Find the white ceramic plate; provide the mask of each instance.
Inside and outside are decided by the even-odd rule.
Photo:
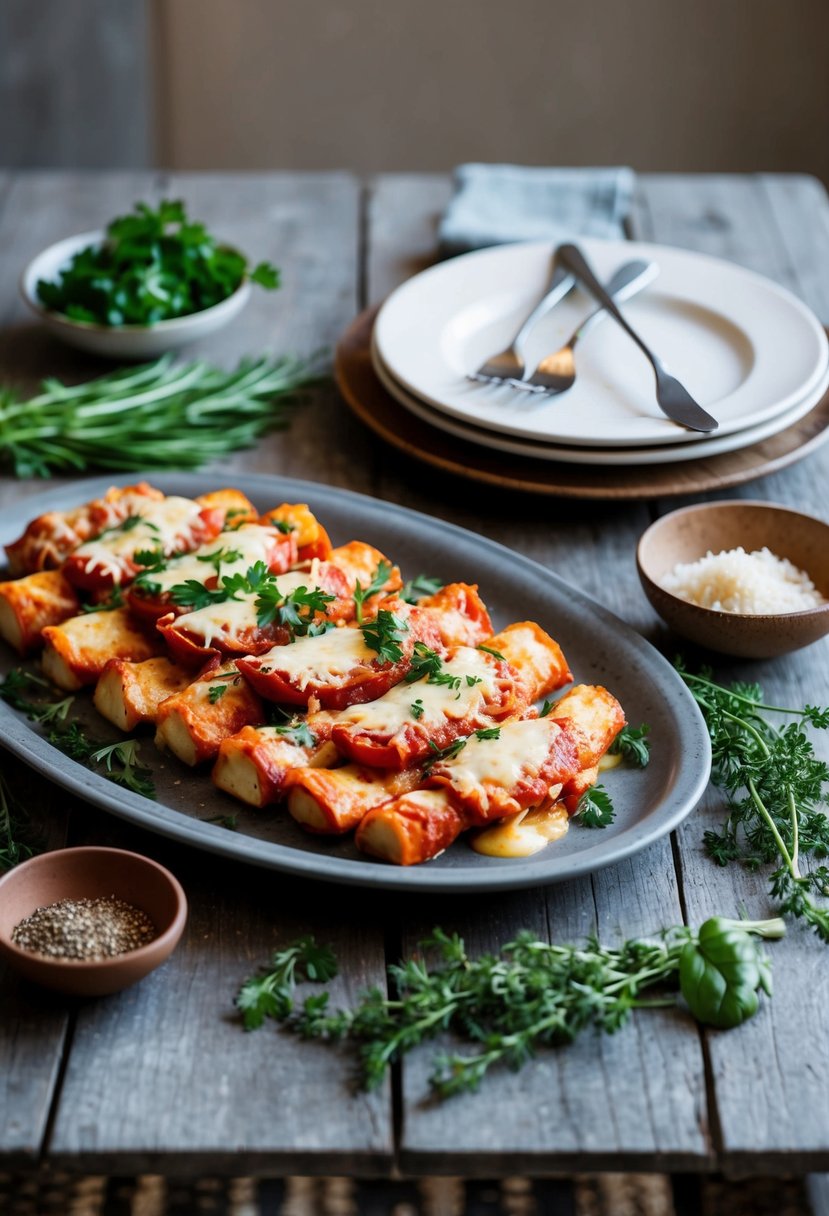
[[[406,390],[439,411],[472,425],[541,442],[597,447],[632,447],[703,442],[705,437],[677,426],[663,415],[655,402],[653,369],[618,325],[608,319],[587,336],[576,352],[578,379],[563,405],[561,398],[518,398],[511,389],[470,383],[464,378],[487,357],[505,346],[542,291],[548,275],[552,247],[545,241],[480,250],[438,265],[414,277],[392,293],[379,312],[375,328],[376,348],[387,369]],[[789,292],[770,281],[731,263],[676,249],[642,243],[585,239],[580,243],[601,279],[607,279],[624,261],[644,257],[658,262],[660,276],[647,290],[623,307],[627,316],[669,368],[719,423],[718,437],[758,425],[802,402],[818,383],[829,365],[829,342],[816,316]],[[527,352],[530,366],[558,348],[592,307],[591,299],[575,290],[538,324]]]
[[[606,685],[618,696],[631,723],[650,722],[652,755],[646,770],[617,768],[602,776],[616,806],[616,821],[601,832],[574,825],[565,838],[535,857],[517,860],[481,857],[462,840],[430,863],[411,867],[386,866],[359,853],[352,838],[329,839],[304,833],[281,806],[255,811],[216,790],[205,772],[193,772],[155,751],[150,734],[141,741],[140,761],[152,767],[158,801],[151,801],[92,772],[50,746],[43,728],[0,701],[0,743],[53,782],[79,797],[147,829],[227,857],[310,878],[407,891],[491,891],[522,888],[577,877],[634,854],[672,830],[695,806],[709,781],[710,746],[704,722],[685,685],[667,661],[629,626],[545,567],[479,535],[401,507],[331,487],[281,478],[234,474],[234,482],[263,511],[281,501],[306,502],[329,528],[335,545],[357,537],[368,539],[399,563],[408,578],[422,571],[438,577],[479,583],[497,629],[516,619],[534,618],[555,633],[578,680]],[[69,508],[102,493],[115,479],[108,476],[64,485],[5,508],[0,526],[0,542],[9,543],[39,512]],[[144,474],[164,492],[194,496],[223,484],[219,474]],[[77,695],[70,714],[84,723],[91,736],[109,742],[122,737],[94,711],[89,692]],[[0,677],[19,664],[19,659],[5,647],[0,647]],[[209,820],[232,813],[238,816],[238,830],[230,831]],[[636,583],[633,551],[628,576]]]
[[[406,409],[430,425],[467,442],[504,452],[553,462],[599,466],[658,465],[704,459],[750,446],[776,434],[800,420],[821,401],[829,386],[829,367],[814,389],[798,404],[762,424],[721,436],[716,435],[694,444],[679,444],[634,448],[592,448],[547,444],[500,434],[462,422],[434,409],[406,391],[384,366],[374,345],[371,357],[377,376],[390,394]]]

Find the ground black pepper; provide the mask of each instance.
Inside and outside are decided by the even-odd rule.
[[[39,908],[16,925],[12,933],[12,941],[22,949],[48,957],[84,960],[98,960],[118,956],[147,944],[157,935],[151,919],[141,910],[112,896],[93,899],[64,900]]]

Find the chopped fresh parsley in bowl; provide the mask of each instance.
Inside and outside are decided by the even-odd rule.
[[[247,301],[252,283],[272,291],[280,286],[279,271],[269,262],[250,263],[244,253],[218,240],[203,223],[190,219],[182,201],[162,200],[156,208],[139,201],[130,214],[114,218],[105,230],[63,240],[40,253],[24,271],[21,288],[25,300],[55,334],[74,345],[102,354],[141,358],[152,357],[212,332],[235,316]]]

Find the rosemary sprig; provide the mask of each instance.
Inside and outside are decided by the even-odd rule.
[[[10,390],[0,391],[0,451],[19,476],[40,476],[95,467],[129,470],[149,468],[193,469],[227,453],[254,445],[262,435],[288,424],[287,408],[299,402],[298,392],[319,378],[312,361],[291,358],[244,360],[231,373],[200,362],[174,365],[169,355],[153,363],[112,373],[73,387],[51,378],[43,381],[38,395],[22,401]]]

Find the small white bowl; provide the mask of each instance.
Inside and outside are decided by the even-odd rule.
[[[21,277],[20,288],[24,301],[52,334],[74,347],[106,357],[140,360],[153,358],[211,334],[227,324],[242,310],[250,294],[250,284],[246,277],[232,294],[217,304],[196,313],[146,326],[133,325],[109,326],[74,320],[44,307],[38,299],[36,292],[38,280],[54,281],[76,253],[91,245],[100,245],[106,239],[103,231],[94,231],[63,239],[45,249],[28,264]]]

